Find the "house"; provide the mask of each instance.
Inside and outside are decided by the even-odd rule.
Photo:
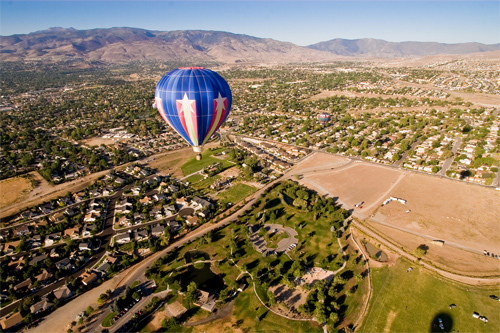
[[[71,297],[74,295],[74,292],[70,290],[67,286],[68,285],[63,285],[63,286],[53,291],[54,297],[61,301]]]
[[[69,258],[65,258],[55,263],[56,268],[60,270],[71,270],[75,268],[73,264],[71,262]]]
[[[42,254],[40,255],[36,255],[30,259],[32,260],[29,261],[29,265],[33,265],[42,261],[46,259],[47,255],[46,254]]]
[[[16,241],[10,242],[9,243],[5,243],[4,250],[3,248],[4,254],[10,254],[14,252],[20,243],[20,240]]]
[[[155,207],[149,212],[149,216],[156,219],[161,219],[163,218],[162,209],[161,207]]]
[[[23,281],[24,282],[19,283],[13,287],[14,291],[19,292],[24,291],[30,289],[31,289],[32,283],[31,279],[29,278]]]
[[[53,211],[54,207],[50,204],[46,204],[46,205],[39,206],[38,209],[42,212],[40,213],[45,214],[43,215],[49,214]]]
[[[69,216],[73,216],[79,214],[80,212],[80,210],[76,207],[68,207],[64,212],[65,214]]]
[[[96,282],[98,278],[96,274],[92,272],[92,273],[85,272],[80,276],[82,279],[82,284],[87,285],[85,286],[90,286]]]
[[[131,224],[131,222],[129,218],[125,216],[124,216],[120,218],[119,218],[117,222],[119,225],[130,226]]]
[[[118,207],[123,208],[132,208],[133,204],[133,203],[128,197],[124,198],[118,202],[116,203],[115,207],[118,208]]]
[[[20,236],[28,234],[31,232],[27,224],[24,224],[14,229],[13,234],[16,236]]]
[[[134,186],[130,189],[131,191],[134,195],[139,195],[142,188],[141,186]]]
[[[134,213],[133,220],[134,220],[134,224],[139,224],[143,221],[145,220],[145,214],[141,213]]]
[[[183,206],[189,204],[190,200],[190,199],[185,197],[181,197],[181,198],[176,199],[176,204]]]
[[[35,235],[29,239],[28,240],[32,249],[35,248],[42,246],[41,235]]]
[[[50,310],[53,306],[54,304],[50,302],[46,299],[32,305],[30,308],[31,313],[34,314],[42,313],[42,312]]]
[[[115,242],[118,244],[124,244],[130,242],[130,237],[129,233],[120,233],[122,234],[117,234],[115,237]]]
[[[18,325],[24,322],[24,318],[22,316],[19,312],[17,312],[9,316],[5,317],[0,320],[0,325],[2,329],[2,330],[6,331],[17,326]]]
[[[142,205],[144,206],[150,204],[152,202],[151,197],[147,196],[145,196],[145,197],[139,200]]]
[[[156,194],[153,196],[154,200],[159,201],[167,199],[168,197],[164,194],[158,193],[160,194]]]
[[[212,206],[212,203],[206,200],[196,196],[194,198],[193,196],[193,201],[198,205],[200,209],[204,209],[209,208]]]
[[[118,264],[121,260],[121,258],[120,257],[116,257],[112,255],[108,255],[105,259],[105,261],[109,263],[110,264]]]
[[[210,294],[209,292],[198,289],[197,292],[198,296],[196,301],[193,304],[200,307],[204,310],[211,312],[215,309],[216,301],[215,296],[214,294]]]
[[[79,237],[79,228],[77,227],[73,227],[75,228],[66,229],[63,234],[63,238],[68,238],[75,239]]]
[[[46,239],[52,239],[54,241],[59,240],[61,237],[61,232],[55,232],[57,233],[53,233],[46,236]]]
[[[109,196],[113,194],[114,192],[114,188],[110,186],[105,186],[107,187],[103,188],[102,193],[103,196]]]
[[[181,224],[178,222],[174,220],[175,221],[169,221],[168,224],[170,228],[170,230],[175,231],[179,230],[180,228],[181,230]]]
[[[101,194],[101,192],[97,189],[93,189],[95,190],[90,190],[89,193],[90,196],[93,197],[100,196]]]
[[[197,212],[197,216],[198,215],[202,217],[207,217],[209,213],[210,212],[206,209],[202,209],[204,210],[200,210]]]
[[[79,251],[92,250],[92,245],[91,247],[90,243],[80,243],[79,246]]]
[[[137,241],[141,241],[146,239],[150,237],[149,236],[147,230],[136,230],[135,233],[135,237],[134,237]]]
[[[43,284],[46,284],[52,280],[53,276],[53,274],[48,272],[45,268],[40,275],[35,276],[35,279],[39,281]]]
[[[165,227],[161,225],[157,225],[151,229],[151,232],[152,236],[157,237],[159,237],[164,234],[165,230]]]
[[[121,185],[125,183],[125,180],[119,177],[117,177],[114,181],[116,184]]]
[[[88,222],[87,223],[91,222],[95,222],[100,216],[101,215],[94,213],[96,212],[90,212],[84,216],[84,222]]]
[[[91,236],[92,231],[96,229],[97,227],[98,226],[91,224],[93,225],[85,224],[82,230],[82,235],[83,237],[87,237]]]
[[[72,197],[73,197],[73,200],[77,203],[83,201],[85,197],[85,193],[84,192],[80,192],[78,193],[74,193]]]
[[[180,189],[177,186],[173,185],[169,185],[167,188],[169,193],[175,193]]]
[[[198,224],[199,220],[200,219],[196,216],[187,216],[186,220],[186,224],[194,226]]]
[[[174,303],[168,304],[166,305],[168,309],[169,312],[176,318],[180,318],[187,310],[184,306],[177,301],[172,302]]]
[[[59,213],[52,214],[49,218],[50,221],[54,223],[59,223],[64,221],[64,212],[57,212]]]
[[[62,247],[55,247],[51,249],[49,256],[52,258],[59,258],[64,252],[64,251]]]

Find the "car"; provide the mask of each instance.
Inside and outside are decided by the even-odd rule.
[[[491,295],[489,296],[491,299],[498,300],[500,300],[498,299],[500,298],[495,295]]]

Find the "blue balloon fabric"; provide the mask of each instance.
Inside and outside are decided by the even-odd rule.
[[[173,70],[163,76],[157,84],[155,94],[156,106],[164,120],[184,138],[197,152],[201,152],[203,146],[218,129],[228,116],[232,102],[232,96],[230,88],[226,81],[216,72],[200,67],[187,67]]]

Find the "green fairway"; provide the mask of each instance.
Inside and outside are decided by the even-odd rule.
[[[256,191],[256,188],[242,183],[239,183],[234,185],[227,190],[218,194],[217,197],[221,202],[232,203],[236,203],[245,198],[251,194]]]
[[[455,283],[441,278],[418,266],[400,258],[394,267],[372,268],[373,293],[368,312],[359,331],[364,332],[457,332],[500,332],[500,303],[488,297],[492,294],[500,295],[500,287],[494,289],[486,287],[479,288]],[[477,312],[488,319],[488,323],[472,317],[473,312]],[[444,331],[435,325],[438,323],[438,317],[442,319],[444,324]],[[452,310],[448,307],[452,304],[457,305]],[[411,265],[412,271],[407,274],[407,270]]]

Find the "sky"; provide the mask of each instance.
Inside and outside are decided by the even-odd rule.
[[[394,42],[411,41],[428,41],[446,43],[478,42],[488,44],[500,43],[500,0],[476,1],[432,0],[422,1],[395,0],[389,1],[333,1],[286,1],[282,0],[252,1],[155,1],[151,0],[139,1],[116,0],[112,1],[35,1],[16,1],[0,0],[0,35],[24,34],[53,27],[73,28],[81,30],[98,28],[129,27],[163,31],[180,30],[217,30],[290,42],[303,46],[338,38],[350,39],[373,38]]]

